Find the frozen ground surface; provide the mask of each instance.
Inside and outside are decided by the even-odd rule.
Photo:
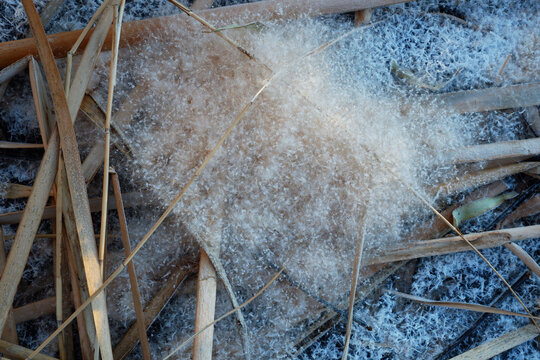
[[[409,194],[362,150],[366,146],[394,168],[401,177],[430,197],[429,187],[452,176],[458,169],[440,164],[438,154],[463,145],[528,137],[520,112],[459,115],[442,112],[436,115],[420,108],[406,115],[399,114],[403,98],[419,99],[432,93],[398,80],[391,71],[392,62],[415,73],[426,85],[444,84],[439,93],[533,81],[538,77],[538,2],[422,1],[373,11],[373,25],[350,36],[324,52],[287,69],[287,65],[306,52],[350,30],[350,18],[341,16],[286,24],[267,24],[263,31],[238,30],[226,32],[275,71],[284,70],[284,75],[267,90],[178,208],[177,218],[187,225],[179,229],[174,218],[155,236],[135,261],[145,302],[153,296],[172,261],[193,251],[192,237],[206,245],[217,232],[221,240],[221,259],[240,300],[246,299],[266,282],[290,253],[293,257],[286,270],[296,285],[344,310],[359,214],[366,207],[370,208],[368,250],[375,251],[398,240],[411,229],[410,224],[429,215]],[[254,94],[267,74],[224,45],[200,32],[193,38],[173,27],[146,43],[121,54],[118,98],[121,102],[136,83],[150,88],[142,102],[132,104],[140,109],[127,131],[134,146],[134,161],[115,163],[119,171],[133,179],[131,186],[147,189],[159,203],[167,204],[214,143],[244,104]],[[381,290],[356,307],[351,356],[357,359],[428,359],[437,356],[478,317],[473,313],[411,304]],[[296,337],[324,307],[282,279],[245,311],[255,358],[289,357]],[[419,260],[410,286],[402,290],[397,275],[387,280],[380,289],[398,289],[430,299],[489,303],[504,287],[475,254],[466,253]],[[186,292],[179,292],[149,331],[155,357],[160,359],[192,332],[194,298]],[[12,85],[1,105],[3,138],[14,141],[38,141],[38,132],[24,76]],[[528,323],[523,319],[491,315],[449,355],[453,355]],[[61,18],[56,18],[47,30],[53,32],[81,28],[98,6],[97,2],[66,1]],[[111,291],[109,297],[114,342],[134,319],[129,292]],[[23,37],[27,30],[24,13],[17,1],[2,3],[2,41]],[[343,323],[306,351],[300,358],[340,359],[344,330]],[[40,279],[46,284],[42,273],[52,269],[50,242],[43,240],[35,244],[22,286]],[[31,184],[39,162],[14,159],[3,160],[2,182]],[[232,317],[216,327],[216,358],[226,358],[239,351],[240,345]],[[483,252],[512,284],[526,269],[508,250],[500,248]],[[128,1],[126,20],[175,12],[171,6],[162,2]],[[20,328],[24,345],[35,348],[54,328],[53,318],[45,318]],[[133,211],[130,215],[131,240],[138,241],[154,221],[148,213]],[[524,280],[516,289],[530,309],[535,307],[540,294],[537,278]],[[498,357],[504,359],[540,359],[535,343],[528,342]],[[102,103],[108,61],[106,53],[91,92]],[[38,294],[19,294],[17,301],[24,302],[53,295],[53,288],[44,285]],[[331,122],[285,83],[285,79],[337,121]],[[507,295],[498,306],[512,311],[523,311],[515,299]],[[217,315],[231,308],[224,290],[218,292]],[[471,230],[482,231],[496,211],[470,224]],[[536,240],[522,243],[536,259],[540,257]],[[122,260],[121,252],[111,248],[110,270]],[[3,211],[22,209],[24,203],[3,201]],[[513,56],[500,80],[496,76],[509,53]],[[127,274],[112,286],[118,289],[127,282]],[[519,180],[507,178],[508,186],[515,186]],[[89,125],[82,123],[78,130],[84,134]],[[176,33],[177,42],[163,46]],[[223,223],[214,224],[213,217],[223,218]],[[183,76],[168,76],[179,69]],[[179,357],[189,356],[189,347]]]

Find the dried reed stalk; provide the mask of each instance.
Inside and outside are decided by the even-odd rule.
[[[449,109],[458,113],[480,112],[513,108],[533,106],[540,104],[540,83],[532,83],[530,84],[522,84],[503,87],[498,87],[476,90],[463,91],[433,96],[430,101],[438,104],[442,104]]]
[[[217,275],[213,265],[204,249],[201,249],[197,287],[195,327],[194,331],[197,333],[207,325],[214,321],[217,280]],[[192,358],[194,360],[208,360],[212,359],[213,336],[213,326],[210,326],[194,339]]]
[[[147,360],[152,359],[144,322],[144,316],[136,274],[135,267],[132,261],[128,265],[128,270],[132,295],[136,317],[136,324],[142,349],[143,359]],[[125,256],[129,256],[131,249],[127,224],[123,206],[120,185],[117,173],[113,171],[111,173],[112,183],[116,201],[117,210],[121,232]]]
[[[16,75],[24,70],[28,65],[29,60],[31,59],[31,54],[26,56],[15,59],[9,64],[0,71],[0,84],[8,81]]]
[[[44,145],[42,144],[20,143],[18,142],[0,141],[0,149],[37,149],[44,148]]]
[[[13,309],[13,316],[16,323],[20,323],[36,319],[43,316],[48,315],[55,313],[56,309],[56,297],[51,297],[30,303]]]
[[[21,346],[2,340],[0,340],[0,352],[5,356],[7,356],[13,359],[25,359],[29,356],[32,351],[31,350]],[[44,354],[40,354],[35,360],[59,360],[55,358]]]
[[[99,269],[94,241],[93,230],[85,182],[82,176],[82,172],[79,153],[72,123],[72,119],[58,70],[50,46],[34,5],[31,0],[23,0],[23,5],[27,14],[45,72],[56,114],[58,131],[62,135],[61,140],[69,189],[77,227],[82,256],[84,262],[89,291],[93,292],[102,284],[101,274],[95,270]],[[102,354],[105,359],[111,358],[112,354],[105,298],[103,294],[95,299],[93,306],[94,320]],[[73,86],[81,86],[74,82]],[[80,66],[78,72],[82,70]]]
[[[0,331],[1,339],[18,345],[18,338],[16,328],[16,324],[13,312],[12,306],[9,311],[6,325],[2,333]],[[2,227],[0,227],[0,274],[2,274],[6,262],[5,245],[5,240]]]
[[[504,159],[520,157],[525,157],[534,156],[540,154],[540,138],[533,138],[529,139],[501,142],[459,148],[449,153],[444,162],[460,164],[458,163],[462,163],[484,161]]]
[[[532,339],[539,335],[538,329],[533,325],[527,325],[516,330],[510,332],[502,336],[487,342],[473,349],[452,358],[451,360],[487,360],[501,353]]]
[[[0,280],[0,292],[2,295],[0,298],[0,332],[4,328],[15,294],[18,285],[22,276],[32,244],[40,222],[56,173],[58,158],[58,148],[59,142],[58,133],[55,131],[49,140],[49,147],[45,153],[36,177],[34,183],[33,189],[21,218],[17,231]]]
[[[55,241],[54,264],[55,289],[56,303],[56,314],[57,326],[61,326],[63,317],[62,298],[62,276],[61,272],[62,258],[62,243],[63,233],[62,229],[63,219],[62,215],[63,203],[63,196],[56,196],[56,237]],[[58,168],[56,180],[56,184],[57,194],[62,194],[62,188],[64,185],[62,181],[61,170],[63,168],[62,151],[59,152]],[[58,339],[59,356],[61,360],[67,359],[65,345],[65,332],[61,332]]]
[[[371,252],[367,251],[364,260],[363,265],[370,265],[418,258],[431,256],[435,256],[471,250],[470,246],[465,242],[461,236],[454,236],[430,240],[416,241],[393,248],[385,248],[383,252]],[[509,242],[514,242],[537,237],[540,230],[540,225],[529,226],[492,231],[463,235],[466,240],[474,244],[477,249],[484,249],[499,246]]]
[[[141,206],[146,204],[144,197],[144,194],[132,192],[134,193],[124,193],[123,195],[124,207],[132,207]],[[24,213],[23,211],[9,212],[11,213],[0,214],[0,225],[14,224],[22,221]],[[56,205],[45,206],[41,219],[42,220],[55,218],[56,214]],[[102,198],[92,198],[94,199],[89,199],[90,211],[93,212],[97,212],[101,210]],[[112,210],[116,209],[116,204],[113,202],[108,202],[108,210]],[[67,206],[65,202],[63,206]]]
[[[121,0],[120,9],[116,3],[113,3],[113,22],[112,26],[113,42],[110,65],[107,104],[105,127],[104,162],[101,215],[99,247],[98,252],[98,258],[100,262],[102,273],[105,277],[104,266],[106,237],[107,215],[107,204],[109,188],[110,147],[110,134],[112,110],[116,77],[118,57],[118,48],[121,31],[125,0]]]
[[[540,277],[540,267],[533,257],[531,256],[524,250],[518,245],[514,243],[507,243],[503,245],[509,250],[523,262],[536,276]]]
[[[72,48],[68,51],[67,56],[65,84],[65,90],[66,96],[69,96],[71,85],[71,80],[72,58],[77,51],[81,43],[85,38],[97,19],[102,13],[104,9],[108,6],[111,0],[104,0],[85,27],[78,35],[74,43]],[[99,22],[94,31],[99,34],[108,30],[107,21],[110,27],[110,20],[109,18],[111,14],[110,9],[103,18]],[[87,45],[88,48],[98,47],[100,50],[104,42],[96,41],[92,42],[92,38],[95,40],[102,38],[99,35],[95,37],[91,37]],[[83,65],[83,69],[88,67]],[[93,52],[93,48],[89,53]]]
[[[50,123],[55,121],[52,114],[48,114],[52,110],[52,106],[46,92],[45,83],[38,64],[32,56],[29,62],[29,74],[35,111],[43,143],[46,149],[52,130]]]
[[[224,25],[233,24],[240,18],[247,22],[266,21],[280,19],[292,19],[304,16],[314,17],[324,15],[354,11],[405,2],[410,0],[335,0],[331,1],[309,0],[291,1],[267,0],[257,2],[216,8],[200,11],[200,15]],[[120,43],[120,47],[139,43],[147,38],[147,34],[161,31],[172,24],[178,24],[180,28],[189,28],[189,23],[180,15],[161,17],[125,23],[123,27],[123,36]],[[4,67],[21,58],[28,55],[37,55],[37,50],[31,38],[1,43],[0,46],[0,68]],[[65,57],[82,32],[82,30],[73,31],[49,35],[48,38],[55,56],[59,58]],[[111,50],[108,46],[112,37],[110,33],[105,44],[104,50]],[[81,48],[86,47],[86,38],[80,44]]]
[[[527,171],[540,166],[540,162],[522,162],[524,163],[513,164],[492,169],[481,170],[475,173],[465,175],[458,178],[454,181],[447,183],[440,184],[431,190],[432,194],[446,195],[450,195],[493,182],[515,174]]]

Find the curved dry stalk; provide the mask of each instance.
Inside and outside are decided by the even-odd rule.
[[[522,248],[518,245],[514,243],[508,243],[503,245],[509,250],[523,262],[536,276],[540,277],[540,267],[536,261]]]
[[[471,303],[466,303],[446,301],[437,301],[392,290],[389,290],[388,292],[402,298],[408,299],[425,305],[446,307],[453,308],[478,312],[512,316],[523,317],[529,318],[529,315],[521,313],[514,312],[483,305]],[[533,316],[534,319],[540,319],[540,317]]]

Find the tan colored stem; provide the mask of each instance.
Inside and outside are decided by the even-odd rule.
[[[124,207],[130,207],[140,206],[146,204],[144,197],[139,193],[124,193],[123,195]],[[0,225],[14,224],[21,222],[24,214],[23,210],[0,215]],[[42,220],[55,218],[56,214],[56,206],[52,205],[50,206],[45,206],[41,219]],[[94,198],[89,200],[90,210],[92,212],[96,212],[101,210],[102,198]],[[112,210],[116,209],[116,204],[113,202],[108,202],[108,210]]]
[[[473,90],[437,95],[432,98],[436,103],[445,105],[448,109],[459,113],[480,112],[515,108],[533,106],[540,104],[540,83],[532,83],[530,84],[522,84],[503,87],[496,87],[478,90]]]
[[[363,212],[360,223],[360,232],[356,243],[355,256],[353,266],[353,274],[351,279],[349,299],[348,315],[344,345],[344,349],[342,355],[342,360],[346,360],[348,356],[349,344],[351,335],[354,312],[354,305],[356,297],[356,290],[361,266],[361,262],[364,248],[364,241],[366,229],[366,220],[367,210],[369,202]]]
[[[335,0],[331,1],[321,0],[304,0],[284,2],[280,0],[266,0],[266,1],[222,7],[199,11],[201,16],[214,22],[219,26],[234,24],[241,18],[246,22],[263,21],[282,19],[290,19],[305,16],[312,17],[337,13],[350,12],[364,9],[390,5],[405,2],[409,0]],[[168,16],[124,23],[120,47],[137,44],[146,39],[148,33],[159,32],[173,24],[177,24],[179,28],[189,28],[190,24],[183,15]],[[32,39],[23,39],[0,44],[0,68],[4,67],[21,58],[28,55],[37,55],[37,50]],[[82,32],[82,30],[73,31],[49,35],[48,40],[56,57],[61,58],[65,57]],[[108,44],[110,43],[111,35],[109,33],[104,50],[109,50]],[[86,37],[81,44],[81,48],[85,47],[87,43]]]
[[[503,245],[509,250],[523,262],[536,276],[540,277],[540,267],[536,261],[524,250],[518,245],[514,243],[508,243]]]
[[[18,338],[16,328],[16,324],[13,313],[13,309],[11,306],[8,316],[6,325],[4,329],[0,334],[2,339],[13,343],[18,345]],[[2,274],[6,262],[5,245],[5,240],[1,226],[0,229],[0,274]]]
[[[0,352],[12,359],[19,359],[23,360],[27,358],[31,354],[31,350],[21,346],[2,340],[0,340]],[[36,360],[59,360],[52,357],[44,354],[39,354],[36,358]]]
[[[110,144],[111,121],[114,91],[116,80],[116,75],[118,56],[118,49],[121,30],[123,11],[124,7],[123,5],[125,0],[122,0],[120,12],[117,4],[113,5],[112,44],[112,51],[110,65],[108,91],[107,106],[105,124],[104,164],[103,179],[101,216],[99,249],[98,256],[101,266],[101,271],[105,277],[104,266],[105,249],[106,241],[107,211],[107,203],[109,190]]]
[[[0,141],[0,149],[29,149],[44,148],[44,144],[39,144],[23,143],[4,141]]]
[[[490,359],[499,354],[521,344],[534,338],[540,334],[534,325],[526,325],[526,326],[510,332],[502,336],[489,341],[479,346],[453,358],[450,360],[485,360]]]
[[[132,295],[136,317],[136,324],[138,331],[142,349],[143,359],[147,360],[151,359],[151,354],[145,326],[144,316],[135,268],[133,262],[128,263],[128,270]],[[125,256],[129,256],[131,249],[127,224],[123,206],[120,185],[117,173],[113,171],[111,175],[116,202],[119,221],[120,225]]]
[[[368,265],[412,259],[424,257],[441,255],[458,252],[466,251],[470,251],[471,247],[459,236],[442,238],[430,240],[414,241],[395,248],[386,248],[382,251],[366,251],[362,265]],[[540,232],[540,225],[529,226],[477,233],[464,235],[464,238],[474,244],[477,249],[482,249],[500,246],[509,242],[515,242],[537,237]]]
[[[19,224],[4,270],[0,279],[0,307],[0,332],[4,328],[15,294],[18,285],[22,276],[33,241],[41,220],[42,215],[55,177],[58,160],[58,148],[59,142],[58,133],[55,131],[49,140],[49,147],[45,153],[35,180],[32,192],[29,198]]]
[[[540,154],[540,138],[531,138],[531,139],[511,141],[493,143],[466,147],[455,150],[448,154],[446,162],[457,163],[462,163],[503,159],[514,158],[525,156],[534,156]]]
[[[16,323],[20,323],[36,319],[43,316],[48,315],[55,313],[56,307],[56,297],[51,297],[24,305],[17,308],[14,308],[13,313],[14,319]]]
[[[195,333],[197,333],[207,325],[213,322],[215,313],[215,307],[217,280],[217,275],[211,261],[205,251],[201,248],[197,289],[197,299],[195,323]],[[194,339],[192,360],[208,360],[212,359],[213,338],[213,326],[210,326]]]

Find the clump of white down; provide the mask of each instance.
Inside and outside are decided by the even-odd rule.
[[[408,230],[403,221],[422,217],[428,213],[403,184],[407,183],[432,201],[430,188],[441,181],[451,179],[456,169],[440,162],[444,154],[464,145],[515,137],[505,131],[516,125],[516,119],[500,116],[458,115],[443,107],[434,109],[418,105],[432,92],[396,78],[391,69],[392,62],[413,71],[423,83],[433,86],[446,83],[439,92],[492,86],[508,52],[517,59],[506,67],[502,83],[522,82],[539,65],[527,60],[533,29],[532,15],[520,7],[507,12],[500,10],[503,5],[462,4],[468,23],[434,13],[433,5],[423,3],[375,11],[372,25],[357,31],[327,49],[301,59],[302,55],[351,30],[351,26],[332,20],[266,24],[262,31],[245,28],[225,31],[259,60],[254,61],[189,19],[190,29],[173,25],[141,45],[122,52],[118,97],[136,109],[124,128],[133,149],[133,162],[128,165],[137,181],[165,207],[175,198],[240,112],[269,78],[273,80],[256,100],[175,208],[175,221],[221,261],[240,303],[261,288],[279,268],[285,265],[287,274],[244,310],[253,358],[276,358],[290,355],[297,336],[325,309],[323,302],[345,311],[355,246],[360,232],[362,212],[366,211],[366,253],[376,253],[401,240]],[[150,271],[155,258],[184,246],[182,235],[167,241],[156,239],[155,255],[138,264],[141,272]],[[222,358],[241,355],[239,341],[228,341],[234,328],[217,328],[216,337]],[[177,335],[153,348],[161,356],[186,337]],[[230,308],[222,290],[218,310]],[[138,97],[128,96],[133,87],[143,90]],[[417,351],[416,346],[399,357],[408,358]],[[508,35],[509,30],[520,41],[514,42]],[[105,89],[93,89],[97,97]]]

